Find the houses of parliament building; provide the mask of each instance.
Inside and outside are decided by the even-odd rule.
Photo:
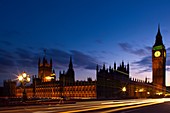
[[[147,78],[144,80],[139,80],[134,78],[130,78],[129,73],[130,73],[129,68],[129,64],[125,65],[124,61],[119,65],[114,63],[113,67],[106,67],[104,63],[103,66],[98,66],[96,63],[96,81],[89,78],[85,81],[75,81],[75,75],[73,63],[71,56],[69,62],[67,71],[59,72],[59,80],[56,80],[56,75],[53,69],[52,64],[52,58],[49,62],[45,56],[41,59],[38,60],[38,76],[33,76],[31,85],[25,87],[27,96],[29,98],[37,97],[40,98],[59,98],[63,96],[68,97],[72,99],[99,99],[134,98],[144,98],[157,96],[164,95],[166,91],[165,80],[165,76],[166,54],[166,50],[162,40],[161,32],[158,26],[158,31],[156,37],[155,43],[152,49],[152,72],[153,82],[148,82]],[[23,89],[22,86],[16,86],[16,82],[7,80],[8,81],[4,81],[4,85],[3,89],[4,95],[2,96],[17,97],[22,97],[23,93]]]

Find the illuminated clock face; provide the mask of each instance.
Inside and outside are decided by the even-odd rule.
[[[166,57],[166,52],[164,52],[164,57]]]
[[[160,51],[156,51],[154,54],[155,57],[158,57],[162,54],[161,53]]]

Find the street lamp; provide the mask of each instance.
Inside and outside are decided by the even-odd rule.
[[[26,83],[29,83],[30,81],[30,77],[27,73],[26,75],[26,72],[23,72],[22,74],[18,76],[18,80],[20,81],[22,85],[24,90],[23,93],[23,97],[22,97],[24,102],[25,101],[27,100],[26,90],[25,92],[25,87]]]
[[[127,91],[126,87],[122,87],[122,93],[123,91],[122,97],[125,98],[126,98],[126,91]]]
[[[122,90],[124,92],[126,92],[126,87],[123,87]]]

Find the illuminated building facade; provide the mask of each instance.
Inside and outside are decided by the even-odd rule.
[[[91,77],[86,80],[88,81],[75,81],[75,77],[72,60],[71,56],[67,72],[66,73],[64,72],[59,74],[59,80],[55,80],[56,76],[54,72],[53,70],[52,72],[52,60],[50,60],[50,64],[48,64],[47,60],[44,56],[43,60],[42,65],[39,58],[38,67],[38,77],[34,76],[33,77],[33,83],[29,86],[26,87],[27,96],[30,98],[36,97],[39,98],[53,98],[68,97],[72,99],[92,99],[96,98],[96,81],[92,81]],[[15,90],[17,90],[16,96],[18,97],[22,97],[22,95],[23,89],[19,87]]]
[[[166,50],[164,45],[162,41],[162,37],[160,32],[160,28],[158,26],[158,32],[156,36],[155,44],[153,45],[152,52],[152,68],[153,82],[149,83],[146,77],[145,81],[130,78],[129,73],[129,64],[125,65],[123,61],[117,68],[116,63],[114,63],[113,67],[106,68],[104,63],[102,67],[97,65],[96,70],[96,80],[94,81],[90,78],[89,78],[85,81],[75,81],[75,74],[72,61],[72,59],[70,56],[70,61],[68,66],[68,70],[66,72],[64,71],[59,73],[59,80],[56,80],[56,75],[54,70],[52,70],[52,59],[51,59],[49,64],[45,57],[45,55],[41,62],[41,59],[39,59],[38,64],[38,78],[37,76],[33,76],[32,80],[33,82],[30,86],[26,86],[26,88],[27,96],[31,98],[33,97],[44,98],[59,98],[64,96],[68,97],[72,99],[99,99],[134,98],[141,98],[154,97],[155,95],[159,96],[161,95],[163,96],[165,92],[165,74],[166,54]],[[22,97],[23,88],[17,87],[15,91],[16,91],[16,96],[18,97]]]
[[[153,97],[153,93],[154,85],[153,87],[152,83],[148,82],[146,77],[145,82],[144,80],[134,79],[130,78],[130,79],[129,83],[127,87],[128,97],[131,98],[144,98]]]
[[[150,83],[146,80],[144,81],[136,79],[131,79],[129,76],[129,64],[125,65],[123,61],[121,65],[117,67],[115,62],[113,69],[112,67],[106,68],[104,64],[100,70],[98,65],[97,64],[96,71],[96,76],[97,80],[95,81],[94,81],[90,78],[89,78],[85,81],[72,81],[74,78],[74,72],[73,68],[70,68],[70,66],[73,67],[71,58],[68,70],[65,74],[65,72],[58,74],[60,75],[59,80],[54,80],[53,78],[55,74],[50,74],[48,78],[40,78],[35,76],[33,76],[33,83],[29,86],[26,87],[26,91],[28,98],[34,98],[32,97],[39,98],[53,98],[57,99],[61,97],[67,97],[71,99],[109,99],[130,98],[145,98],[154,96],[155,86]],[[16,96],[18,97],[22,97],[23,88],[17,86],[16,91]],[[69,75],[70,69],[72,70],[70,76],[71,74],[71,78]],[[157,91],[161,92],[161,90],[157,89]],[[42,82],[42,79],[49,79],[47,80],[43,80]],[[52,78],[50,80],[49,77],[50,77]]]
[[[74,72],[72,61],[71,57],[67,72],[60,73],[59,76],[59,80],[52,79],[56,77],[53,71],[50,75],[46,75],[45,78],[38,78],[41,76],[35,77],[37,76],[33,76],[33,83],[29,86],[26,87],[26,90],[28,98],[53,98],[57,99],[61,97],[67,97],[71,99],[110,99],[131,98],[142,98],[153,97],[155,93],[155,90],[161,92],[162,90],[156,88],[153,84],[148,82],[147,79],[144,81],[132,78],[129,77],[129,64],[125,65],[124,66],[124,62],[123,62],[117,67],[115,62],[113,68],[111,66],[107,69],[104,64],[100,70],[98,65],[97,64],[96,71],[96,81],[94,81],[90,78],[89,78],[85,81],[75,81]],[[22,97],[23,88],[19,87],[17,87],[16,92],[16,96],[18,97]]]
[[[46,82],[52,79],[55,80],[56,80],[55,71],[53,70],[52,72],[52,59],[50,59],[50,63],[49,64],[47,60],[44,55],[42,62],[41,63],[41,59],[39,57],[38,66],[38,78],[41,79],[42,82]]]

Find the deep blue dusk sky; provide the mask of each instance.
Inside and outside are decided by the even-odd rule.
[[[53,67],[56,72],[57,78],[60,70],[66,70],[68,66],[70,56],[72,56],[77,80],[85,80],[90,76],[94,81],[96,77],[95,69],[97,64],[101,65],[105,63],[107,67],[115,62],[119,65],[123,61],[130,64],[130,76],[141,79],[148,77],[152,82],[151,57],[151,49],[155,41],[155,37],[157,33],[158,25],[160,23],[161,32],[165,46],[167,49],[167,69],[166,76],[167,80],[166,84],[170,85],[169,69],[170,63],[170,45],[170,1],[168,0],[49,0],[0,0],[0,85],[2,85],[4,79],[15,79],[17,74],[25,71],[31,75],[37,75],[37,66],[38,58],[43,56],[43,49],[47,50],[46,54],[48,59],[53,58]]]

